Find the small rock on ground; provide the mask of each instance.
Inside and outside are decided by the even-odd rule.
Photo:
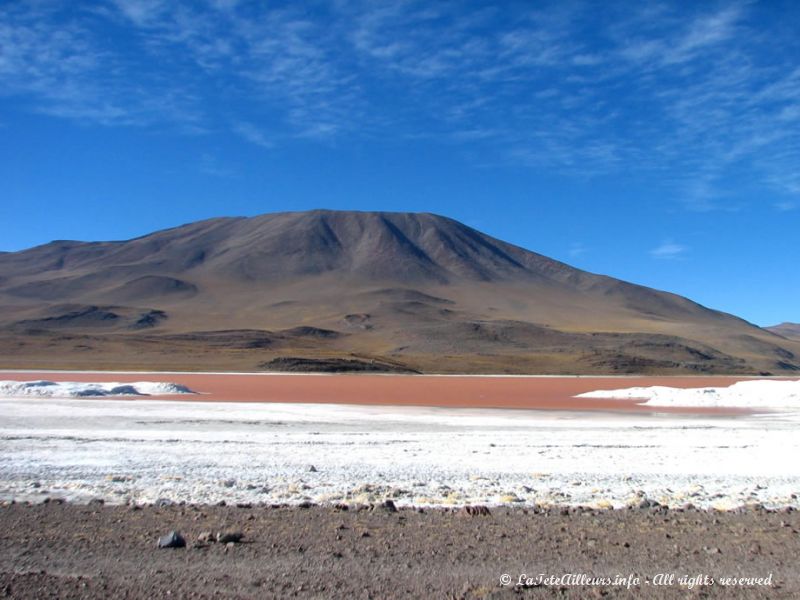
[[[158,539],[158,548],[164,549],[169,548],[182,548],[186,546],[186,541],[177,531],[172,531]]]

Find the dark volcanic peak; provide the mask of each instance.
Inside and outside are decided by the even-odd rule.
[[[207,361],[212,369],[225,360],[236,369],[252,369],[284,356],[308,370],[320,360],[331,368],[355,368],[354,356],[383,365],[399,359],[409,368],[424,370],[500,372],[628,372],[632,370],[726,372],[773,372],[800,369],[800,345],[782,325],[776,336],[730,315],[710,310],[682,297],[583,271],[487,235],[448,218],[432,214],[316,210],[199,221],[125,241],[99,242],[58,241],[24,251],[0,255],[0,360],[41,365],[40,358],[58,356],[93,367],[97,361],[112,361],[117,366],[152,364],[196,368],[197,361]],[[242,330],[274,333],[242,334]]]
[[[410,283],[446,283],[461,279],[492,281],[510,277],[529,276],[530,268],[514,255],[524,251],[494,239],[450,219],[431,214],[314,210],[309,212],[269,214],[242,221],[237,231],[236,240],[225,256],[218,257],[226,269],[250,279],[277,280],[288,277],[316,275],[332,271],[370,280],[389,280]]]
[[[254,290],[312,281],[318,276],[332,275],[336,282],[351,285],[353,293],[364,290],[410,288],[414,290],[386,295],[426,302],[435,298],[419,290],[445,285],[464,288],[477,284],[530,286],[534,295],[521,304],[554,292],[620,304],[624,309],[644,313],[649,318],[714,313],[684,298],[582,271],[557,261],[491,237],[447,217],[426,213],[406,213],[317,210],[306,212],[273,213],[254,217],[216,218],[167,229],[127,241],[87,242],[60,241],[0,257],[0,291],[16,298],[47,301],[128,302],[171,298],[175,302],[192,296],[209,281],[211,290],[227,282]]]
[[[16,275],[26,275],[44,271],[86,270],[94,273],[124,266],[131,276],[145,276],[154,271],[174,274],[194,269],[210,274],[247,280],[277,281],[332,272],[364,279],[416,283],[446,283],[461,279],[487,281],[517,278],[568,276],[579,277],[579,272],[563,264],[492,238],[451,219],[432,214],[314,210],[309,212],[277,213],[248,218],[222,218],[193,223],[123,242],[55,242],[2,257],[2,266]]]
[[[272,213],[253,217],[221,217],[183,225],[125,241],[97,242],[56,241],[27,250],[0,255],[0,291],[17,298],[60,301],[68,300],[128,302],[169,296],[176,300],[196,294],[199,281],[234,282],[250,286],[275,286],[332,274],[338,282],[364,286],[425,288],[431,286],[509,283],[560,289],[569,293],[612,300],[652,318],[714,313],[685,298],[578,270],[560,262],[491,237],[447,217],[426,213],[411,213],[316,210],[305,212]]]

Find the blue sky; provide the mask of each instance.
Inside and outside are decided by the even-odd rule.
[[[17,250],[56,239],[123,239],[202,218],[315,208],[427,211],[448,215],[490,234],[582,268],[675,292],[763,325],[800,318],[800,35],[800,2],[436,2],[376,1],[288,2],[120,0],[97,1],[13,0],[0,3],[0,250]]]

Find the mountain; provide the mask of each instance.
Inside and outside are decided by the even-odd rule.
[[[734,316],[704,307],[680,296],[589,273],[494,238],[441,215],[317,210],[306,212],[268,214],[251,218],[216,218],[169,229],[127,241],[101,242],[56,241],[24,251],[0,254],[0,367],[83,367],[87,368],[387,370],[440,372],[579,373],[792,373],[800,369],[800,342],[764,330]]]
[[[767,327],[765,329],[773,333],[788,339],[796,340],[800,340],[800,324],[785,322],[778,325]]]

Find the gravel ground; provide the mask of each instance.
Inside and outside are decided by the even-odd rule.
[[[0,598],[317,598],[323,599],[389,598],[796,598],[800,597],[800,570],[795,559],[800,553],[800,512],[771,512],[756,509],[734,513],[656,508],[600,511],[584,509],[492,509],[490,515],[469,515],[465,509],[394,510],[390,507],[293,507],[176,505],[138,507],[70,504],[53,501],[42,504],[6,504],[0,507]],[[173,530],[180,532],[188,544],[183,548],[157,549],[157,539]],[[239,532],[245,535],[239,543],[200,542],[203,533],[216,533]],[[723,585],[722,577],[763,577],[770,585]],[[628,585],[591,585],[581,578],[624,578]],[[699,577],[715,578],[713,585],[688,585]],[[572,580],[539,581],[539,574],[556,578],[572,573]],[[504,574],[510,577],[510,585],[502,585]],[[522,573],[531,578],[519,585]]]

